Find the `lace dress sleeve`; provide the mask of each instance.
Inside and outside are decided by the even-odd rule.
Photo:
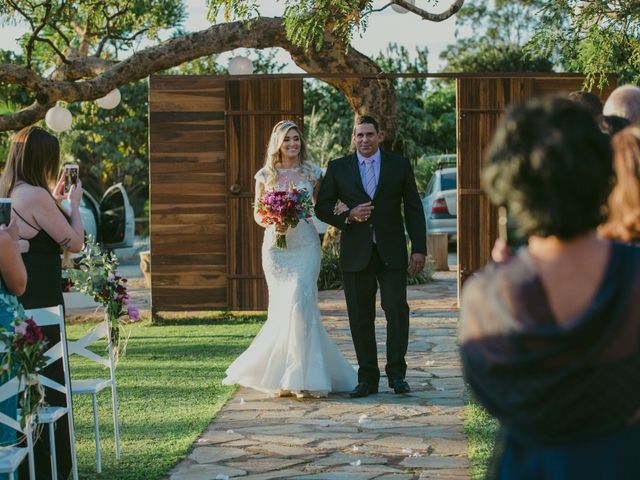
[[[318,166],[314,164],[312,166],[312,182],[314,186],[318,184],[322,179],[323,175],[323,173],[322,169]]]
[[[266,185],[267,173],[264,168],[261,168],[255,175],[254,177],[257,182],[260,182]]]

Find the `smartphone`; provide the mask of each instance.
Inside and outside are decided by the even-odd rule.
[[[76,185],[78,178],[79,166],[76,164],[68,164],[64,166],[64,192],[65,194],[69,192],[72,185]]]
[[[527,244],[527,239],[521,236],[517,231],[512,220],[510,219],[506,207],[500,206],[502,207],[498,207],[498,236],[512,249],[516,249]]]
[[[11,214],[12,206],[10,198],[0,198],[0,225],[5,225],[5,226],[9,225],[11,218]]]

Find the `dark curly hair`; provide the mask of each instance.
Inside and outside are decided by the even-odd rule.
[[[488,163],[483,173],[485,188],[493,202],[507,208],[518,233],[525,236],[556,236],[564,240],[571,239],[596,228],[604,219],[606,202],[613,183],[612,153],[609,138],[600,131],[595,120],[586,109],[565,98],[557,97],[531,99],[527,104],[511,108],[498,127],[488,152]]]

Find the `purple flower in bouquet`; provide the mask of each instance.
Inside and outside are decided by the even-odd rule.
[[[281,225],[293,228],[297,226],[300,220],[308,218],[313,215],[313,206],[311,197],[308,191],[304,189],[291,188],[290,190],[283,191],[273,190],[265,192],[257,205],[257,210],[263,224],[268,225]],[[286,248],[286,234],[277,234],[275,242],[276,247],[282,248]]]

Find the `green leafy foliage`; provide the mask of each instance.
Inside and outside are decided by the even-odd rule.
[[[74,118],[73,128],[59,136],[64,157],[80,164],[80,175],[84,185],[91,193],[100,197],[105,190],[115,183],[122,182],[126,188],[137,216],[141,215],[144,203],[148,196],[148,86],[145,80],[120,87],[122,101],[115,109],[107,110],[98,107],[95,102],[84,102],[68,106]]]
[[[542,0],[526,0],[508,1],[468,0],[456,18],[457,32],[456,30],[457,42],[448,46],[439,56],[447,62],[444,70],[451,72],[542,72],[551,71],[553,64],[549,56],[534,50],[528,50],[524,47],[532,36],[540,21],[538,11],[546,2]],[[460,37],[464,27],[471,27],[473,33],[468,37]]]
[[[339,253],[337,249],[332,247],[322,250],[321,267],[317,283],[318,287],[318,290],[323,290],[338,289],[342,288],[342,277],[339,259]]]
[[[79,1],[51,0],[44,2],[35,2],[28,0],[12,0],[1,12],[0,23],[7,24],[28,21],[33,28],[21,37],[20,43],[24,53],[24,64],[41,73],[50,68],[55,68],[61,57],[66,58],[72,49],[83,54],[91,54],[107,58],[116,58],[121,51],[136,48],[143,39],[157,40],[159,34],[162,30],[180,25],[186,16],[183,0],[83,0]]]
[[[607,83],[607,74],[617,74],[619,83],[640,83],[640,3],[635,0],[622,0],[614,2],[596,1],[564,0],[555,2],[544,2],[539,12],[535,33],[527,48],[529,52],[536,51],[555,60],[566,70],[586,73],[589,86],[596,82],[600,85]]]
[[[329,160],[339,157],[348,153],[351,142],[351,136],[354,119],[354,115],[344,96],[328,84],[315,80],[305,80],[304,89],[304,109],[306,129],[305,134],[309,153],[314,162],[321,166],[326,166]]]

